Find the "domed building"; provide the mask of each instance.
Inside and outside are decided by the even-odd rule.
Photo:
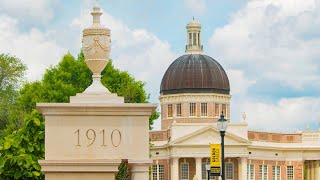
[[[161,120],[161,131],[150,131],[151,149],[151,157],[153,161],[151,180],[191,180],[196,177],[198,180],[207,179],[207,174],[205,166],[209,161],[209,144],[220,144],[220,133],[217,127],[217,121],[223,113],[228,122],[228,127],[225,137],[225,176],[227,180],[300,180],[304,178],[312,180],[320,180],[320,132],[307,131],[289,134],[252,131],[248,131],[245,112],[240,121],[232,122],[230,115],[230,84],[227,74],[218,61],[209,56],[203,54],[203,46],[201,40],[201,24],[193,20],[186,25],[187,33],[187,42],[185,54],[173,61],[163,76],[160,88]],[[216,176],[209,179],[218,179]]]

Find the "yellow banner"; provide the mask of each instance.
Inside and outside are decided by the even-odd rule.
[[[221,161],[220,161],[221,145],[219,144],[210,144],[210,163],[211,167],[220,167]]]

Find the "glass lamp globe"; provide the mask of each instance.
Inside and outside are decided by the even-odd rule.
[[[206,164],[205,167],[208,172],[211,168],[210,164]]]
[[[219,120],[217,122],[217,127],[219,130],[220,131],[226,131],[228,126],[228,122],[227,121],[224,117],[223,113],[222,113]]]

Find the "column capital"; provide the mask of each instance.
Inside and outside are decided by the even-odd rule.
[[[171,158],[173,163],[178,164],[180,158],[178,157],[173,157]]]

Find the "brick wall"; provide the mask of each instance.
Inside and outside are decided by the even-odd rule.
[[[269,142],[286,143],[301,143],[302,141],[302,134],[288,134],[264,132],[250,131],[248,131],[248,139],[252,141],[260,141]]]
[[[189,163],[189,179],[191,180],[194,176],[196,172],[196,168],[195,159],[193,158],[180,158],[179,161],[179,180],[181,177],[181,163],[185,162]]]
[[[170,178],[170,160],[168,159],[163,159],[161,160],[157,160],[153,160],[153,165],[156,165],[157,163],[157,161],[158,161],[159,166],[160,165],[163,165],[164,167],[164,180],[169,180]],[[152,175],[151,173],[150,179],[152,179]]]
[[[248,160],[248,164],[253,164],[255,169],[254,168],[255,175],[255,179],[259,179],[259,165],[261,165],[263,164],[268,166],[268,179],[272,179],[272,166],[276,166],[276,165],[281,167],[281,179],[287,179],[286,174],[287,176],[287,166],[293,166],[294,168],[294,179],[297,180],[301,180],[303,176],[303,162],[301,161],[281,161],[263,160]]]
[[[219,117],[215,117],[215,103],[211,102],[207,102],[207,118],[203,117],[201,117],[201,102],[197,102],[196,105],[196,116],[194,117],[190,117],[190,103],[181,103],[181,117],[177,117],[177,122],[186,123],[207,123],[216,122]],[[161,124],[162,128],[160,129],[165,130],[171,125],[173,121],[173,117],[169,118],[168,117],[168,104],[162,104],[161,107],[161,117],[162,121]],[[230,104],[227,104],[227,115],[226,119],[230,122]],[[173,106],[173,114],[175,114],[176,110],[176,104],[172,104]],[[211,119],[214,118],[214,120],[209,120],[207,119]]]
[[[150,141],[167,141],[169,139],[168,135],[168,131],[150,131],[149,134]]]

